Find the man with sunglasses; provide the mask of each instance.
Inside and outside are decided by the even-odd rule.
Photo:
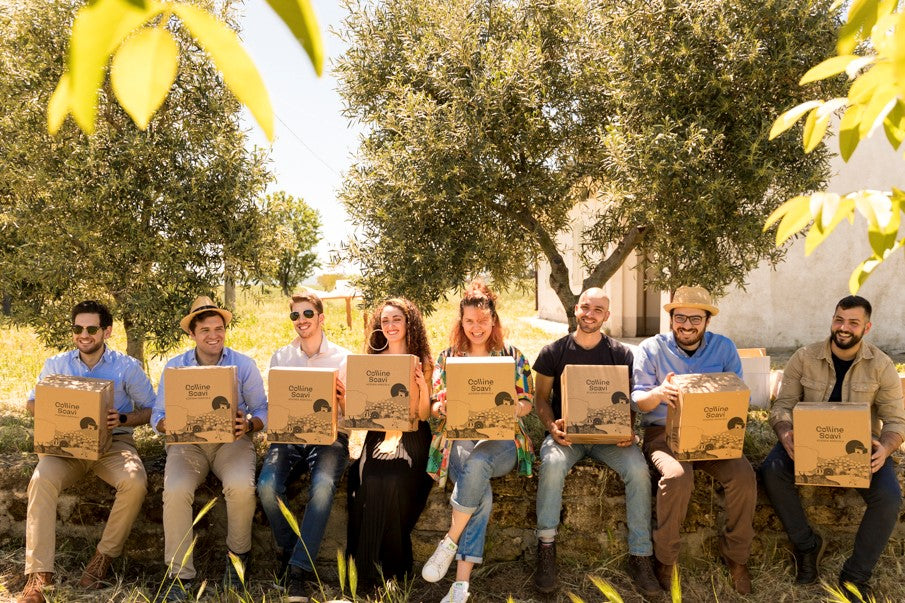
[[[289,602],[308,602],[305,590],[307,581],[316,581],[313,568],[330,514],[337,485],[348,463],[348,434],[340,432],[332,445],[271,444],[259,475],[257,491],[270,524],[280,562],[277,581],[286,585]],[[290,312],[289,317],[297,336],[291,343],[277,350],[271,358],[270,367],[306,367],[338,369],[337,390],[338,405],[343,408],[347,350],[328,341],[322,329],[325,319],[322,300],[315,294],[307,292],[294,294],[289,303]],[[288,505],[286,494],[288,486],[299,478],[306,470],[310,473],[308,500],[300,526],[300,538],[296,536],[280,509],[278,498]]]
[[[52,581],[54,570],[56,514],[60,491],[78,482],[91,471],[116,489],[116,495],[100,541],[92,558],[86,566],[78,584],[81,588],[94,589],[102,587],[113,559],[119,556],[146,494],[146,472],[132,440],[132,430],[136,426],[148,423],[154,400],[154,390],[139,361],[107,347],[105,341],[111,336],[113,320],[107,306],[89,299],[74,306],[71,313],[73,350],[48,358],[37,380],[52,374],[86,377],[110,380],[114,385],[114,408],[109,411],[106,428],[113,431],[111,448],[96,461],[41,455],[28,487],[25,560],[26,586],[18,599],[19,603],[40,603],[45,601],[44,590]],[[35,403],[35,389],[28,395],[27,410],[33,415]]]
[[[267,401],[261,374],[253,359],[225,346],[226,331],[233,314],[217,306],[209,297],[199,296],[194,301],[189,312],[180,322],[180,326],[196,344],[194,348],[169,360],[161,377],[151,420],[152,427],[160,434],[166,433],[165,380],[166,368],[194,366],[236,366],[239,398],[234,427],[237,440],[224,444],[181,444],[167,446],[163,498],[164,554],[171,573],[164,587],[167,600],[184,600],[193,594],[195,573],[191,548],[193,544],[193,503],[196,490],[211,470],[220,479],[226,504],[227,522],[226,544],[231,554],[226,557],[223,584],[224,589],[242,589],[236,559],[247,570],[252,544],[252,524],[255,507],[255,451],[250,435],[265,428],[267,416]],[[181,584],[170,584],[175,577]]]
[[[754,532],[752,524],[756,500],[756,477],[750,462],[745,458],[687,462],[679,462],[667,445],[665,427],[668,407],[674,407],[679,391],[671,382],[672,375],[680,374],[732,372],[742,377],[741,363],[735,344],[727,337],[707,331],[710,319],[718,313],[707,290],[701,287],[679,287],[664,310],[670,313],[671,331],[643,340],[634,359],[632,404],[641,412],[644,431],[643,452],[660,474],[656,496],[656,527],[653,532],[656,573],[662,588],[669,591],[680,548],[680,528],[684,521],[694,485],[693,469],[701,469],[721,483],[725,491],[726,527],[720,541],[721,556],[728,567],[733,587],[740,594],[751,593],[751,582],[747,564]]]

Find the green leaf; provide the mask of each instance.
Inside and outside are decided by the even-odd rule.
[[[222,74],[224,81],[240,102],[247,106],[269,140],[273,141],[273,112],[268,93],[257,69],[241,44],[238,35],[223,23],[205,11],[184,3],[167,4],[180,18],[193,36],[209,55]]]
[[[850,105],[844,115],[840,122],[839,131],[839,141],[840,153],[843,161],[847,162],[854,152],[858,145],[861,139],[859,126],[863,109],[863,105]]]
[[[52,135],[56,135],[69,112],[69,91],[70,81],[68,73],[64,73],[58,82],[56,87],[49,100],[47,112],[47,126],[48,132]]]
[[[787,130],[795,124],[804,114],[813,109],[822,105],[824,101],[815,100],[807,101],[796,106],[780,115],[774,122],[769,133],[769,140],[773,139]]]
[[[839,56],[835,56],[825,60],[808,70],[800,80],[798,85],[802,85],[827,78],[845,72],[851,63],[863,57],[857,55],[846,54]]]
[[[898,149],[905,137],[905,104],[899,98],[890,112],[885,117],[883,123],[884,129],[887,139],[894,149]]]
[[[144,8],[119,0],[100,0],[94,4],[80,8],[75,18],[70,39],[69,64],[70,83],[69,104],[76,122],[83,131],[89,134],[93,133],[97,107],[98,91],[102,83],[109,57],[128,35],[160,11],[160,4],[148,1]]]
[[[267,2],[288,27],[307,53],[318,76],[322,75],[324,56],[322,39],[315,14],[309,0],[267,0]]]
[[[117,99],[139,128],[145,131],[151,118],[163,103],[177,75],[179,59],[179,46],[167,29],[156,27],[145,29],[124,42],[114,56],[111,71],[111,84]]]

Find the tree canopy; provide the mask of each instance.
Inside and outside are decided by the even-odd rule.
[[[356,162],[346,177],[341,195],[358,230],[347,251],[363,268],[362,285],[368,298],[404,293],[429,310],[438,297],[473,274],[485,273],[504,283],[529,271],[540,253],[551,264],[551,284],[569,315],[577,297],[556,235],[577,228],[587,275],[582,288],[603,284],[635,250],[652,266],[650,284],[668,289],[687,282],[705,285],[718,294],[732,284],[743,285],[746,273],[764,259],[779,260],[782,254],[762,231],[763,219],[794,191],[819,189],[827,177],[827,151],[822,147],[803,157],[792,141],[766,140],[777,103],[794,104],[816,89],[829,91],[834,82],[817,83],[810,91],[794,87],[794,75],[832,49],[837,25],[825,16],[830,0],[805,3],[777,0],[521,0],[482,3],[469,0],[391,0],[360,4],[351,0],[343,34],[350,46],[336,65],[347,117],[366,126]]]
[[[169,96],[143,133],[109,97],[109,88],[102,91],[97,131],[89,138],[71,123],[64,123],[56,137],[45,133],[44,109],[62,70],[61,58],[66,52],[66,32],[80,2],[46,0],[0,10],[0,138],[4,141],[0,155],[2,219],[0,226],[0,289],[11,297],[15,317],[33,325],[48,343],[65,343],[69,307],[85,297],[108,302],[127,330],[129,353],[141,358],[146,337],[160,353],[172,347],[181,335],[177,323],[196,294],[209,294],[222,280],[225,261],[240,279],[269,273],[280,250],[269,220],[258,202],[270,177],[262,152],[249,151],[239,121],[239,104],[226,89],[208,58],[186,37],[176,21],[167,25],[181,45],[183,58]]]
[[[272,281],[280,288],[284,295],[289,296],[293,287],[299,284],[313,274],[314,269],[320,265],[315,249],[320,239],[321,222],[319,213],[303,200],[281,191],[267,195],[265,208],[281,241],[280,246],[282,252],[277,259]]]

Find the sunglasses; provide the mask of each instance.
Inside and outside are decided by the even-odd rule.
[[[315,311],[311,309],[305,309],[300,313],[296,311],[293,311],[289,313],[290,320],[294,322],[300,318],[300,316],[304,316],[305,318],[310,319],[315,316]]]
[[[73,334],[78,335],[82,334],[83,331],[87,331],[88,335],[94,335],[103,329],[101,326],[90,326],[84,327],[80,325],[73,325],[71,329]]]

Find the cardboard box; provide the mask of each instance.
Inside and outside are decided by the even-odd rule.
[[[755,408],[769,409],[771,400],[771,380],[770,357],[766,355],[766,348],[743,348],[738,350],[741,361],[743,373],[743,380],[751,392],[750,405]]]
[[[114,407],[114,383],[108,380],[53,374],[42,379],[35,388],[34,437],[35,453],[89,460],[98,460],[109,448],[112,441],[112,432],[106,427],[108,410]]]
[[[516,417],[515,362],[511,356],[494,357],[449,357],[446,362],[446,435],[448,439],[489,440],[512,440],[515,436],[517,425]]]
[[[166,425],[166,444],[195,444],[228,443],[235,441],[235,416],[239,398],[236,366],[167,367],[164,372]]]
[[[744,382],[733,373],[680,374],[675,376],[671,382],[681,391],[675,408],[668,409],[666,429],[668,445],[677,459],[685,461],[741,458],[742,454],[750,393]]]
[[[374,354],[348,355],[347,362],[346,399],[344,416],[339,425],[344,428],[383,431],[416,431],[418,423],[418,389],[414,379],[414,371],[419,361],[414,355]]]
[[[568,439],[574,443],[612,444],[624,441],[632,436],[628,367],[624,365],[566,365],[561,378],[562,414]]]
[[[336,440],[337,434],[336,381],[338,370],[326,368],[272,367],[268,374],[268,430],[266,435],[268,443],[306,444],[327,445],[331,444]]]
[[[905,374],[899,373],[900,378],[902,386],[903,392],[903,396],[905,396]]]
[[[800,402],[793,408],[795,484],[841,487],[869,488],[871,479],[870,462],[872,443],[870,406],[866,404]]]

